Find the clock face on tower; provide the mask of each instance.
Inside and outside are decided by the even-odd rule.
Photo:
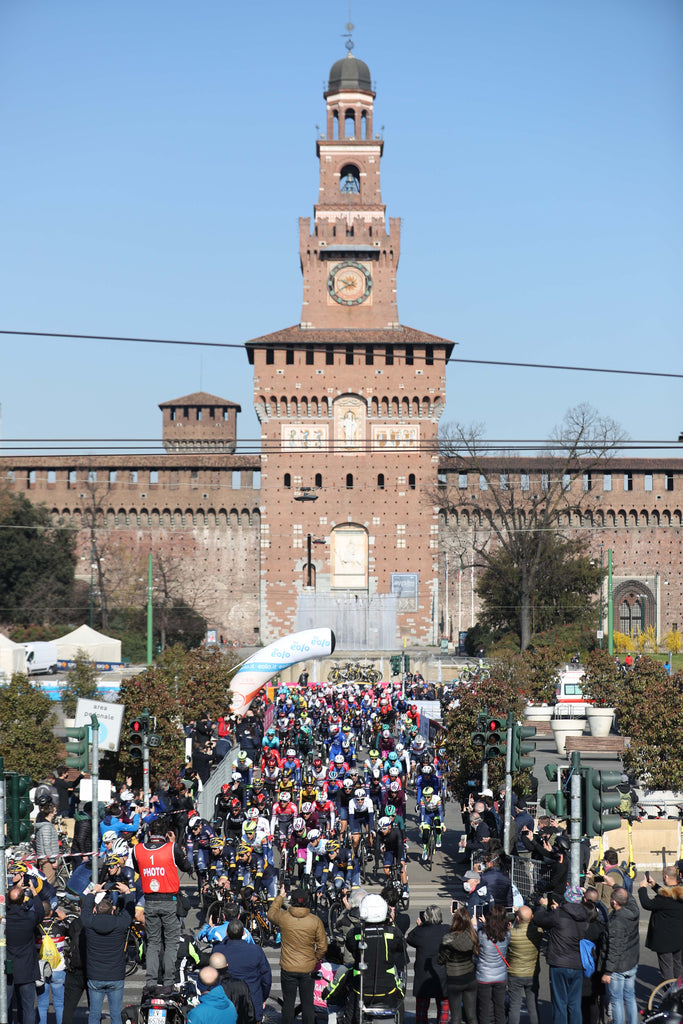
[[[369,297],[372,286],[372,280],[369,271],[360,263],[353,261],[345,261],[334,266],[329,273],[327,281],[328,292],[332,299],[340,304],[349,306],[361,304]]]

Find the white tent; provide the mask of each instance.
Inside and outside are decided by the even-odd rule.
[[[22,645],[14,643],[7,637],[0,633],[0,675],[5,675],[9,678],[15,673],[24,673],[26,670],[25,649]]]
[[[82,625],[75,630],[56,640],[58,657],[59,661],[68,660],[73,660],[79,650],[83,650],[92,661],[121,663],[121,641],[107,636],[92,629],[86,625]]]

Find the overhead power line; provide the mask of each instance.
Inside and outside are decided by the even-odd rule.
[[[446,363],[455,363],[476,365],[555,370],[574,372],[584,372],[678,379],[683,379],[683,373],[649,370],[537,363],[514,361],[471,359],[459,357],[451,357]],[[246,349],[245,343],[215,342],[121,336],[78,334],[58,332],[22,331],[0,329],[0,334],[34,337],[46,337],[81,340],[121,341],[136,343],[236,349]],[[356,348],[360,353],[366,346],[361,340],[355,340],[345,344],[340,344],[324,347],[339,352],[344,352],[349,348]],[[298,343],[288,342],[273,342],[273,347],[288,349],[297,349],[301,347]],[[442,360],[436,354],[429,357],[434,362]],[[404,358],[400,352],[395,352],[393,359]],[[427,358],[416,354],[413,358]],[[402,341],[398,347],[404,346]]]

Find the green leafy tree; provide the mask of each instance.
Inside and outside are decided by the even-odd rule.
[[[520,657],[520,667],[517,679],[523,693],[533,704],[547,704],[554,703],[560,678],[559,664],[563,660],[561,653],[557,647],[543,647],[539,649],[524,651]]]
[[[33,685],[25,674],[14,674],[8,686],[0,688],[0,750],[6,770],[30,775],[35,782],[48,771],[55,769],[63,757],[63,746],[52,734],[56,721],[51,700],[39,687]]]
[[[62,706],[66,717],[71,718],[75,717],[78,697],[94,699],[97,695],[97,675],[91,661],[85,651],[79,649],[74,659],[74,666],[68,671],[62,696]]]
[[[155,668],[151,668],[140,674],[123,680],[121,688],[121,701],[126,707],[119,760],[119,765],[129,773],[140,768],[129,758],[126,740],[130,723],[146,709],[157,718],[157,730],[162,740],[161,747],[150,751],[150,772],[153,778],[177,776],[184,763],[184,725],[204,712],[213,717],[226,713],[230,707],[232,698],[230,683],[238,661],[236,656],[223,653],[215,648],[186,651],[178,644],[162,652]]]
[[[596,650],[588,656],[582,687],[584,694],[597,705],[616,708],[618,728],[621,734],[630,737],[630,746],[622,756],[625,769],[648,788],[683,789],[683,750],[680,743],[683,732],[683,673],[679,672],[669,676],[660,662],[646,657],[637,661],[626,676],[622,675],[607,651]]]
[[[157,719],[156,732],[161,736],[161,746],[150,751],[150,773],[152,781],[162,777],[172,779],[176,778],[185,762],[184,752],[185,740],[182,718],[176,694],[167,677],[157,669],[150,668],[140,674],[122,679],[119,701],[125,705],[117,770],[123,774],[132,775],[138,787],[142,782],[142,764],[130,757],[128,750],[129,725],[146,710]]]
[[[526,540],[537,548],[538,568],[537,581],[530,600],[531,634],[568,624],[596,619],[592,599],[599,586],[599,566],[592,565],[585,541],[566,540],[553,533],[546,533],[540,539],[530,532]],[[492,553],[476,584],[476,591],[482,602],[481,621],[493,630],[511,631],[521,637],[523,625],[520,600],[523,566],[510,550],[500,547]]]
[[[0,491],[0,620],[5,622],[38,624],[57,619],[63,615],[64,608],[70,606],[73,589],[76,560],[75,547],[75,531],[54,526],[48,508],[32,504],[22,495]]]
[[[448,714],[446,721],[447,738],[445,743],[451,766],[450,780],[453,790],[463,798],[468,788],[468,781],[481,775],[482,763],[482,751],[472,747],[471,736],[476,727],[477,715],[486,709],[491,716],[505,718],[510,710],[517,721],[523,716],[524,698],[519,686],[519,664],[517,657],[496,659],[492,664],[490,677],[486,679],[476,678],[469,687],[459,687],[458,694],[460,701],[458,708]],[[505,758],[489,761],[489,784],[494,790],[504,782],[505,770]],[[519,776],[517,783],[525,781]]]
[[[440,435],[440,456],[452,470],[478,478],[479,487],[442,486],[429,497],[447,513],[452,514],[457,526],[445,540],[462,561],[484,571],[490,568],[504,594],[495,603],[518,623],[520,650],[529,647],[534,627],[534,610],[541,602],[535,599],[546,584],[549,536],[562,536],[562,526],[575,514],[585,515],[592,507],[589,483],[591,476],[617,448],[624,435],[615,423],[585,404],[568,411],[562,424],[554,431],[549,447],[543,450],[547,468],[532,475],[525,471],[526,462],[511,454],[491,453],[482,437],[482,427],[467,428],[457,423],[445,426]],[[576,601],[556,596],[548,603],[559,614],[575,607]]]

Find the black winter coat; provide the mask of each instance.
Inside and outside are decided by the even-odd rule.
[[[535,912],[533,918],[534,923],[548,934],[547,962],[549,966],[578,970],[582,970],[582,964],[579,945],[580,939],[586,937],[588,926],[588,909],[581,903],[567,903],[555,910],[549,910],[540,906]]]
[[[605,972],[609,974],[616,972],[621,973],[629,970],[638,964],[640,951],[639,932],[639,908],[633,896],[629,896],[628,903],[617,911],[613,910],[609,915],[608,924],[608,947],[605,965]]]
[[[23,984],[36,981],[39,977],[36,939],[37,927],[44,917],[44,910],[39,896],[34,896],[27,901],[17,905],[7,901],[6,910],[7,958],[12,960],[12,976],[14,984]]]
[[[412,929],[406,936],[406,943],[416,949],[414,968],[413,995],[425,998],[432,997],[441,998],[446,996],[446,967],[438,963],[438,956],[443,938],[449,931],[449,926],[444,924],[421,924]]]
[[[86,938],[85,945],[87,952],[86,972],[88,980],[99,981],[107,981],[123,980],[125,976],[125,940],[134,915],[134,898],[129,895],[125,898],[120,911],[114,914],[94,914],[95,894],[89,894],[83,897],[81,917]]]
[[[654,952],[661,953],[673,952],[683,949],[683,886],[667,887],[660,887],[656,894],[650,893],[645,885],[638,888],[638,895],[641,906],[646,910],[651,911],[645,946]]]
[[[72,853],[76,853],[89,854],[92,849],[92,820],[88,817],[75,819],[74,828],[74,832],[71,850]]]

